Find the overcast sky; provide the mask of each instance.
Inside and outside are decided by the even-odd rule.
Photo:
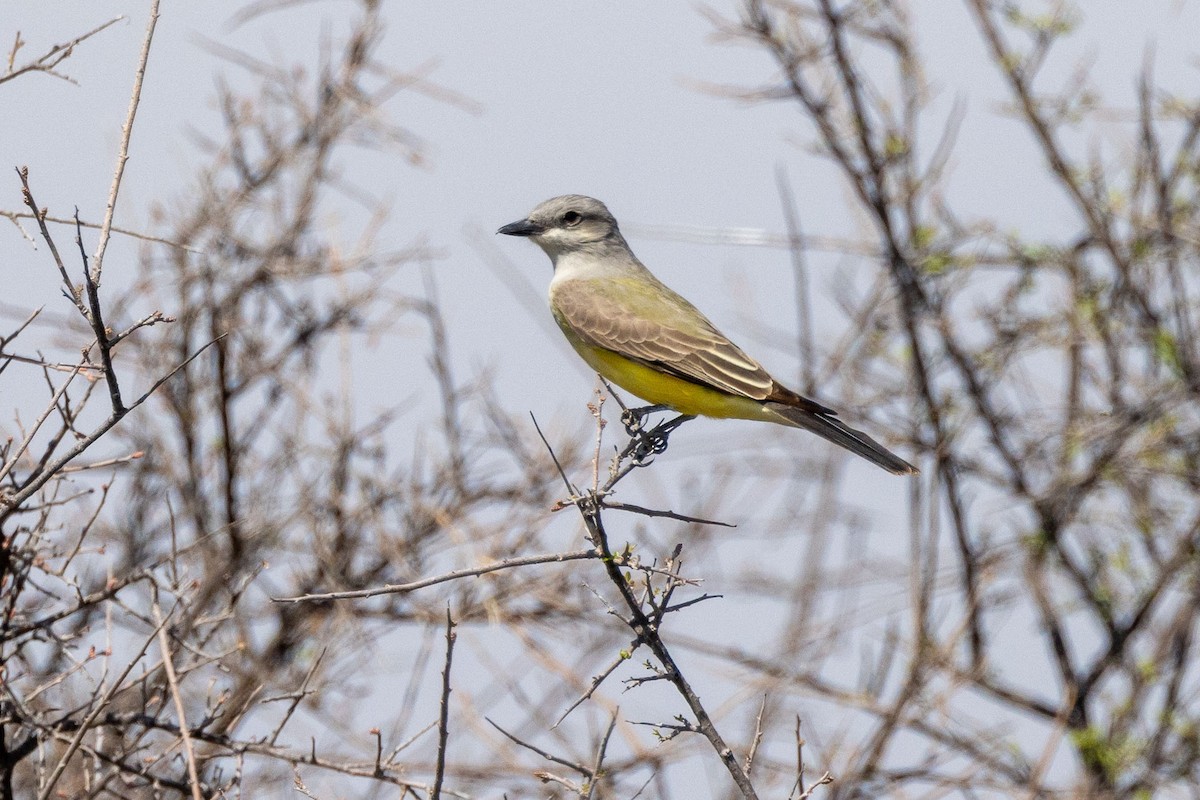
[[[431,265],[447,314],[454,360],[465,375],[488,367],[498,376],[498,396],[510,410],[585,428],[593,380],[564,344],[545,309],[528,307],[496,273],[487,253],[499,253],[540,296],[550,275],[549,261],[530,243],[491,235],[547,197],[569,192],[593,195],[610,205],[641,260],[787,381],[800,370],[791,337],[771,341],[765,330],[794,331],[791,267],[786,251],[679,240],[654,233],[663,225],[784,232],[774,173],[782,166],[793,184],[806,233],[850,237],[864,232],[833,169],[806,149],[812,133],[791,105],[742,103],[700,87],[719,84],[748,88],[770,84],[775,72],[762,52],[714,41],[712,23],[691,3],[463,2],[427,1],[388,4],[388,33],[380,55],[397,71],[425,68],[431,80],[468,101],[456,105],[414,92],[400,94],[386,110],[423,142],[424,162],[416,167],[390,152],[347,152],[340,162],[346,174],[395,206],[380,243],[389,248],[425,241],[441,254]],[[18,30],[26,43],[17,63],[117,16],[127,18],[83,45],[62,68],[77,85],[38,74],[0,86],[0,155],[5,167],[28,165],[38,202],[65,217],[78,205],[83,219],[100,220],[149,2],[3,0],[0,43],[7,52]],[[342,36],[354,3],[313,3],[234,27],[239,2],[167,3],[159,21],[116,223],[155,233],[152,209],[184,199],[202,158],[195,135],[216,125],[215,88],[219,79],[243,86],[247,76],[212,52],[212,41],[278,64],[312,63],[321,30]],[[934,121],[945,120],[957,100],[967,112],[945,191],[961,214],[996,217],[1000,228],[1054,240],[1078,228],[1023,129],[1003,116],[1003,89],[960,2],[924,0],[912,3],[933,94]],[[1185,2],[1089,2],[1084,27],[1053,59],[1048,75],[1063,77],[1081,63],[1091,63],[1096,84],[1117,111],[1132,109],[1137,71],[1152,43],[1160,84],[1179,87],[1194,85],[1198,4]],[[16,308],[64,304],[52,262],[5,221],[0,229],[0,308],[6,330]],[[366,415],[427,384],[422,351],[400,338],[355,358],[356,403]],[[765,432],[750,423],[699,422],[675,439],[670,455],[678,464],[732,440],[779,451],[815,446],[816,439]],[[841,322],[829,292],[839,272],[874,269],[868,261],[833,255],[814,258],[817,329],[836,331]],[[898,536],[906,493],[901,482],[882,483],[871,466],[856,464],[850,480],[870,480],[878,529]],[[1117,112],[1108,123],[1077,132],[1082,141],[1119,160],[1130,119]],[[117,241],[106,260],[108,285],[114,287],[132,275],[136,247]],[[0,170],[0,210],[21,208],[17,175]],[[328,212],[329,228],[354,232],[353,205]],[[422,284],[415,272],[396,287],[416,291]],[[922,145],[927,155],[940,131],[932,124]],[[736,14],[731,2],[715,2],[717,14]],[[837,404],[837,386],[822,399]]]

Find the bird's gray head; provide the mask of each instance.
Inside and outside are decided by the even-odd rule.
[[[553,259],[564,253],[597,249],[610,245],[626,246],[618,228],[616,220],[602,202],[583,195],[563,195],[543,202],[533,209],[525,219],[501,227],[497,232],[501,234],[529,237]]]

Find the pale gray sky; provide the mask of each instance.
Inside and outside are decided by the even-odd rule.
[[[562,342],[546,311],[532,318],[486,263],[464,230],[491,232],[553,195],[571,192],[594,195],[609,204],[641,259],[782,377],[799,370],[791,338],[774,346],[757,338],[755,319],[787,331],[794,329],[791,268],[783,250],[703,244],[645,236],[646,225],[784,230],[773,174],[782,163],[793,182],[805,231],[815,235],[852,236],[862,232],[833,169],[802,147],[812,137],[800,114],[787,104],[744,104],[701,91],[697,84],[764,85],[775,74],[766,57],[755,49],[713,43],[711,24],[692,3],[456,2],[428,1],[389,4],[389,27],[382,54],[397,71],[434,63],[431,79],[477,104],[475,113],[408,92],[389,105],[389,114],[427,143],[425,165],[414,168],[388,152],[347,153],[340,161],[347,175],[394,202],[395,212],[380,244],[399,248],[421,238],[445,254],[431,265],[446,304],[451,343],[462,374],[486,367],[498,374],[498,394],[509,410],[584,428],[593,381]],[[120,14],[128,18],[88,42],[63,67],[80,85],[36,75],[0,86],[0,160],[5,168],[27,164],[38,201],[58,214],[100,219],[149,3],[3,0],[0,41],[6,52],[19,29],[28,58]],[[231,31],[230,20],[242,3],[163,3],[117,219],[125,227],[153,231],[150,208],[182,199],[201,156],[189,131],[207,131],[217,122],[213,92],[219,75],[236,84],[245,76],[205,48],[206,39],[282,63],[310,60],[322,29],[341,36],[352,3],[308,3]],[[1022,128],[1001,116],[1002,83],[981,54],[981,41],[960,2],[930,0],[912,3],[940,118],[959,100],[966,114],[946,191],[962,213],[995,216],[1003,229],[1052,238],[1075,230],[1074,221]],[[1160,83],[1182,87],[1195,83],[1195,36],[1200,18],[1195,2],[1086,3],[1086,25],[1053,59],[1049,73],[1061,77],[1083,61],[1093,61],[1095,82],[1117,109],[1132,109],[1137,69],[1153,41]],[[366,415],[426,385],[421,335],[386,342],[356,358],[357,403]],[[17,307],[62,304],[52,263],[6,222],[0,228],[0,301]],[[679,469],[691,458],[735,442],[766,448],[777,457],[815,443],[744,423],[698,422],[678,436],[669,455]],[[903,548],[905,488],[901,481],[883,482],[868,464],[855,465],[850,479],[872,485],[872,546]],[[839,271],[873,269],[866,261],[829,256],[812,259],[818,330],[836,331],[841,323],[828,291]],[[541,295],[550,272],[545,256],[526,242],[491,237],[486,246],[498,250]],[[1079,131],[1082,140],[1118,160],[1129,124],[1117,115],[1112,123]],[[109,286],[130,278],[134,247],[118,241],[106,260]],[[11,171],[0,171],[0,209],[20,208],[19,181]],[[355,230],[355,206],[330,209],[329,224]],[[714,636],[739,628],[738,599],[730,598],[726,622],[709,628]],[[677,499],[668,470],[648,479],[653,490]],[[399,449],[412,430],[404,422],[394,431]],[[735,14],[731,2],[710,4],[719,14]],[[753,543],[753,519],[736,536]],[[923,145],[928,153],[939,131],[930,129]],[[420,287],[416,272],[401,288]]]

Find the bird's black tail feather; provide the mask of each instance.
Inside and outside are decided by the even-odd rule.
[[[904,475],[917,473],[918,469],[889,451],[866,434],[850,427],[831,415],[821,414],[776,402],[766,402],[764,406],[785,424],[805,429],[858,455],[893,474]]]

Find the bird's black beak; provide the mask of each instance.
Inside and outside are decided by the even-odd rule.
[[[545,230],[544,226],[526,219],[508,224],[498,229],[497,233],[506,235],[527,237],[541,235]]]

